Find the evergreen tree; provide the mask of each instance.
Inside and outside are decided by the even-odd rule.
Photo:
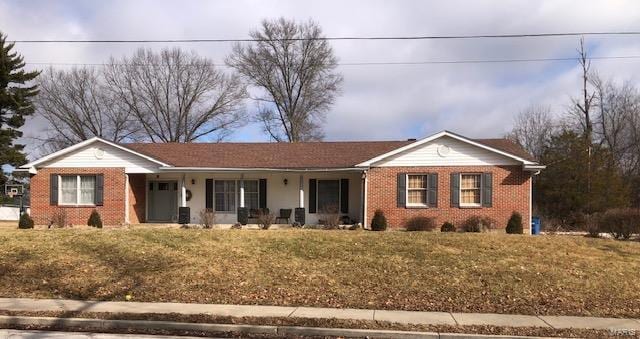
[[[26,158],[22,151],[25,145],[14,144],[14,140],[22,136],[22,132],[18,129],[25,124],[25,116],[30,115],[35,111],[30,99],[38,93],[37,86],[28,84],[38,76],[39,72],[35,71],[27,72],[23,69],[25,65],[23,57],[16,52],[12,51],[14,43],[6,43],[6,36],[0,32],[0,166],[7,164],[14,166],[22,165],[26,162]],[[0,183],[5,181],[4,175],[0,172]]]

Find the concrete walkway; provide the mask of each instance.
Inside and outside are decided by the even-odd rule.
[[[607,318],[564,316],[541,316],[498,314],[401,311],[299,307],[240,305],[172,303],[124,302],[87,301],[52,299],[0,298],[0,310],[13,311],[29,311],[98,312],[117,313],[204,314],[219,316],[246,317],[295,317],[300,318],[366,320],[386,321],[407,324],[442,325],[481,325],[519,327],[543,327],[561,329],[569,328],[640,331],[640,319]]]

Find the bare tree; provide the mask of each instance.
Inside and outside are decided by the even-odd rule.
[[[598,142],[610,149],[617,166],[626,173],[633,172],[640,173],[640,94],[637,88],[628,81],[621,84],[616,83],[610,80],[604,80],[597,75],[593,75],[591,80],[596,92],[593,103],[594,111],[594,134]]]
[[[579,116],[579,120],[582,125],[585,139],[590,143],[592,140],[592,136],[593,130],[591,113],[592,103],[596,94],[594,91],[590,91],[589,89],[591,74],[591,63],[588,57],[584,42],[584,38],[581,37],[578,51],[579,57],[579,64],[581,68],[582,92],[581,97],[573,99],[575,110],[574,112]]]
[[[213,62],[206,58],[174,48],[162,50],[159,54],[149,49],[139,49],[131,58],[125,57],[119,60],[112,58],[105,69],[105,77],[110,89],[128,108],[141,124],[143,133],[153,142],[190,142],[206,136],[214,136],[219,142],[234,129],[244,123],[242,105],[246,93],[245,88],[237,75],[227,75],[215,68]]]
[[[263,20],[261,29],[250,32],[251,38],[258,41],[250,45],[234,44],[232,55],[227,58],[227,64],[235,69],[253,85],[261,89],[261,95],[255,99],[260,103],[257,119],[263,123],[265,131],[277,141],[297,142],[323,139],[322,124],[340,89],[343,77],[335,71],[337,60],[330,45],[323,37],[322,31],[319,25],[312,21],[301,23],[282,18],[275,20]]]
[[[556,125],[552,116],[550,108],[546,106],[531,106],[518,114],[514,120],[514,127],[508,137],[519,144],[537,159],[539,160],[545,147],[550,141],[553,134],[556,129]]]
[[[104,80],[100,72],[93,68],[84,67],[67,70],[58,70],[50,69],[38,78],[40,90],[39,94],[36,98],[37,114],[48,122],[48,130],[44,137],[38,139],[43,142],[46,151],[53,151],[92,137],[97,136],[115,142],[121,142],[132,138],[138,128],[137,121],[130,116],[130,112],[126,106],[121,105],[119,100],[106,89]]]

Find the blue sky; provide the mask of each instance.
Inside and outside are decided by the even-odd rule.
[[[242,38],[264,18],[288,17],[300,20],[313,19],[322,26],[327,36],[365,36],[535,33],[569,31],[640,31],[640,1],[571,1],[565,0],[531,1],[387,1],[380,0],[342,1],[333,0],[315,1],[280,0],[188,1],[139,0],[135,1],[40,1],[0,0],[0,29],[12,39],[146,39],[181,38]],[[343,92],[327,116],[325,131],[327,140],[361,140],[419,138],[444,129],[452,130],[471,137],[499,137],[510,130],[514,115],[533,104],[548,105],[557,113],[565,110],[571,96],[579,94],[578,66],[573,62],[542,63],[394,66],[340,66],[344,80]],[[333,41],[332,45],[341,63],[368,62],[480,59],[545,58],[574,56],[578,43],[578,37],[538,39],[423,41]],[[17,49],[30,63],[102,63],[112,55],[118,57],[128,54],[141,45],[56,44],[46,45],[17,44]],[[586,40],[594,56],[640,55],[640,37],[590,38]],[[595,61],[594,66],[602,76],[637,82],[640,71],[640,59]],[[230,50],[230,44],[180,44],[183,48],[193,50],[220,63]],[[248,124],[229,137],[235,141],[269,141],[258,125]],[[35,117],[29,120],[24,129],[26,137],[38,136],[47,126]],[[142,46],[160,49],[166,45],[151,44]],[[247,111],[252,112],[253,104],[247,101]],[[30,147],[31,157],[37,153]]]

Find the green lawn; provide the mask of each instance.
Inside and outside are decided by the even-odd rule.
[[[343,307],[444,311],[640,317],[640,243],[564,236],[525,236],[494,234],[458,234],[390,232],[296,230],[253,231],[245,230],[114,229],[106,230],[65,229],[61,230],[0,230],[0,297],[26,297],[121,300],[130,292],[135,301],[161,301]]]

